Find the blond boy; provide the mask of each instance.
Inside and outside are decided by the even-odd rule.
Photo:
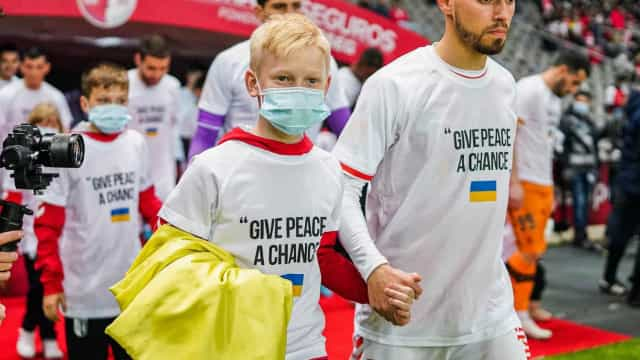
[[[324,120],[330,113],[324,99],[329,85],[329,43],[318,28],[301,15],[278,16],[260,27],[252,34],[250,68],[244,77],[248,94],[257,99],[261,112],[254,128],[236,128],[223,137],[219,145],[196,156],[161,210],[160,217],[166,222],[216,244],[231,252],[240,266],[258,269],[265,273],[279,275],[291,281],[293,286],[294,304],[287,332],[287,360],[326,359],[325,340],[323,336],[324,316],[318,304],[321,278],[315,254],[322,238],[335,236],[340,216],[342,189],[340,167],[331,155],[316,147],[304,133],[311,126]]]

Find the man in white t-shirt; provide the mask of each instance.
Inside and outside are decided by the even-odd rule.
[[[369,305],[357,305],[353,358],[374,359],[468,359],[523,360],[527,358],[526,340],[514,309],[509,277],[501,258],[501,244],[508,199],[508,190],[517,117],[515,113],[515,81],[509,72],[487,56],[499,53],[504,45],[515,8],[515,1],[438,0],[438,5],[445,17],[445,33],[438,43],[412,51],[379,70],[365,83],[353,114],[333,151],[343,168],[345,188],[339,239],[368,285]],[[385,314],[389,302],[376,294],[378,289],[392,282],[410,283],[406,276],[398,276],[397,269],[417,272],[422,278],[423,296],[413,304],[410,323],[404,327],[395,327],[371,309]],[[366,204],[366,220],[360,207],[361,188],[371,182]],[[320,261],[324,276],[325,265]]]
[[[0,47],[0,89],[1,89],[12,82],[20,80],[16,76],[20,63],[20,58],[19,53],[17,47],[13,44],[5,44]]]
[[[235,128],[223,137],[219,145],[196,156],[158,215],[169,224],[212,242],[230,252],[240,267],[257,269],[266,274],[278,275],[292,282],[294,301],[287,332],[286,360],[327,359],[323,334],[324,317],[319,305],[321,277],[315,255],[321,239],[335,238],[339,223],[343,191],[339,164],[330,154],[316,147],[305,133],[309,127],[324,120],[330,114],[324,98],[329,86],[330,45],[320,30],[302,15],[288,14],[263,24],[252,34],[250,42],[250,69],[245,72],[245,88],[253,100],[261,104],[257,121],[252,128]],[[407,291],[390,297],[393,301],[412,298]],[[398,309],[408,312],[408,302],[400,301]],[[253,339],[247,338],[248,347]]]
[[[517,83],[517,95],[516,110],[519,120],[515,154],[515,165],[511,183],[510,194],[509,214],[515,235],[518,251],[508,259],[507,264],[511,277],[514,290],[515,308],[520,318],[525,333],[532,338],[546,339],[552,336],[551,331],[538,327],[534,320],[546,320],[552,316],[545,310],[541,308],[539,302],[530,303],[538,259],[542,256],[546,249],[545,229],[553,209],[553,185],[552,162],[557,130],[561,114],[561,97],[575,93],[590,72],[590,64],[587,57],[574,52],[567,51],[562,53],[551,67],[542,73],[523,78]]]
[[[341,67],[338,71],[338,79],[344,94],[348,102],[350,108],[354,107],[361,90],[362,84],[375,72],[384,65],[383,53],[378,48],[368,48],[363,51],[358,60],[350,66]]]
[[[179,107],[179,95],[180,83],[176,78],[168,74],[171,60],[170,51],[165,39],[158,35],[153,35],[142,40],[140,47],[134,58],[137,68],[129,70],[129,108],[132,118],[128,128],[136,130],[144,135],[149,147],[152,161],[152,174],[158,196],[164,200],[175,186],[177,173],[176,160],[176,150],[178,139],[176,126]]]
[[[64,96],[60,91],[45,81],[45,77],[49,72],[51,67],[46,54],[37,48],[31,48],[24,54],[24,58],[20,66],[23,79],[11,83],[0,90],[0,138],[5,138],[8,133],[12,130],[14,126],[27,121],[28,116],[36,105],[45,102],[49,102],[55,105],[59,112],[64,128],[68,129],[72,120],[71,114]]]
[[[249,41],[244,41],[218,54],[212,63],[209,69],[199,104],[198,127],[190,145],[189,158],[215,145],[218,138],[231,129],[238,126],[251,126],[255,123],[258,113],[258,108],[255,101],[246,92],[244,85],[244,75],[249,66]],[[329,128],[336,136],[340,134],[350,115],[350,110],[346,100],[341,90],[337,74],[338,68],[335,61],[332,57],[330,71],[332,79],[327,96],[327,104],[330,108],[331,114],[325,121]],[[262,22],[267,21],[272,14],[300,13],[302,5],[302,0],[258,0],[255,9],[256,17]],[[311,139],[315,141],[322,124],[316,124],[307,132]]]

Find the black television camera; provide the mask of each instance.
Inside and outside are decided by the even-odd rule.
[[[84,158],[84,142],[82,136],[78,134],[41,134],[37,127],[29,124],[21,124],[16,126],[3,142],[0,157],[0,166],[12,171],[11,176],[14,180],[16,188],[33,190],[35,194],[41,193],[58,174],[48,173],[43,173],[43,166],[58,168],[78,168],[82,165]],[[1,209],[0,216],[0,233],[9,231],[22,229],[23,215],[34,215],[32,211],[25,206],[4,200],[0,200]],[[0,246],[0,251],[15,251],[17,247],[17,241]]]

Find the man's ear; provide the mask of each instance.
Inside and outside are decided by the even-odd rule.
[[[453,1],[455,0],[437,0],[437,4],[440,9],[445,16],[445,17],[454,15],[453,14]]]
[[[89,111],[89,101],[83,94],[80,98],[80,102],[81,108],[84,113],[88,113]]]
[[[138,67],[140,66],[142,62],[142,58],[140,53],[136,52],[134,55],[134,62],[137,68]]]
[[[259,5],[256,5],[254,8],[254,13],[257,19],[262,23],[266,22],[265,21],[265,17],[264,10],[263,6]]]

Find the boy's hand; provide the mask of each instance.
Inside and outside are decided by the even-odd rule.
[[[385,290],[395,284],[411,288],[415,295],[415,298],[419,297],[422,292],[422,288],[418,285],[421,279],[417,273],[409,274],[394,268],[387,264],[384,264],[375,269],[371,274],[367,280],[369,303],[372,308],[386,319],[396,325],[406,325],[409,320],[406,313],[396,313],[397,309],[389,300],[389,297],[385,294]]]
[[[66,301],[63,293],[53,294],[44,296],[43,301],[43,310],[46,318],[54,322],[58,321],[58,310],[61,306],[63,311],[66,311]]]
[[[411,311],[411,306],[415,299],[415,293],[411,287],[397,284],[392,284],[391,286],[384,289],[385,295],[387,295],[389,303],[395,308],[392,323],[399,326],[403,326],[408,324],[410,320]]]

